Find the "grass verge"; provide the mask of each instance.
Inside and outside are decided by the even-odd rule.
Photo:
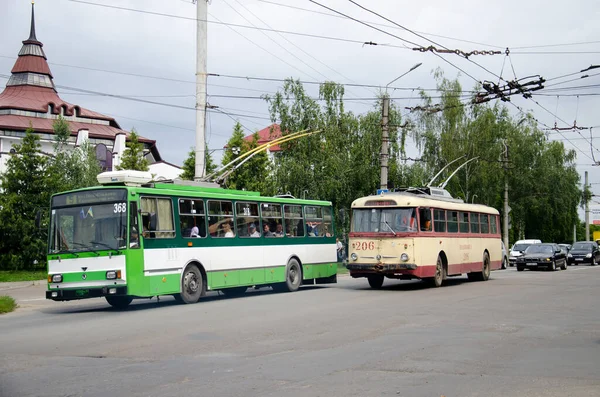
[[[44,270],[37,270],[35,271],[0,271],[0,282],[11,282],[28,281],[45,280],[47,277],[47,272]]]
[[[17,305],[15,301],[12,297],[6,296],[0,296],[0,314],[8,313],[14,311],[17,306]]]

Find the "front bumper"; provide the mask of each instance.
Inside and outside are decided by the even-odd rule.
[[[575,264],[573,263],[580,264],[591,264],[592,262],[592,257],[589,258],[585,257],[569,257],[567,260],[569,264]]]
[[[356,271],[375,272],[380,273],[393,272],[407,270],[416,270],[418,265],[414,264],[406,264],[408,263],[400,264],[386,264],[382,263],[374,264],[354,264],[348,263],[346,266],[348,270],[352,271]]]
[[[56,301],[63,301],[76,300],[99,297],[110,296],[127,296],[127,287],[125,286],[117,287],[109,286],[98,288],[88,288],[66,289],[50,290],[46,291],[46,299],[50,299]],[[116,293],[109,293],[109,289],[112,289],[116,289]],[[56,293],[56,297],[52,295]]]

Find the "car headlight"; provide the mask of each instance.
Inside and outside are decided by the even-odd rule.
[[[409,258],[408,254],[404,253],[402,253],[400,257],[401,260],[405,262],[406,262],[410,259]]]
[[[354,253],[351,254],[351,258],[354,262],[355,261],[358,259],[358,256]]]
[[[106,279],[120,279],[121,277],[121,270],[116,270],[118,271],[107,271],[106,274]]]
[[[571,257],[572,259],[573,255],[569,253],[568,256],[570,259]]]
[[[551,261],[551,258],[546,258],[546,261]]]
[[[586,253],[586,258],[591,258],[592,256],[591,252],[590,254],[589,252],[587,255]]]
[[[52,275],[48,275],[48,282],[51,283],[60,283],[63,281],[63,277],[62,274],[56,274]]]

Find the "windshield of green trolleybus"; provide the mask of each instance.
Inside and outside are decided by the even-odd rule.
[[[126,248],[127,212],[127,202],[98,203],[83,204],[66,207],[51,208],[51,220],[49,253],[97,251],[102,250],[114,250]]]

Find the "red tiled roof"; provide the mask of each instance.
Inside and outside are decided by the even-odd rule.
[[[20,131],[24,131],[31,126],[37,133],[53,133],[53,125],[54,119],[49,119],[43,118],[12,115],[0,115],[0,129],[11,129]],[[128,132],[109,125],[93,124],[89,123],[68,121],[72,135],[76,135],[80,129],[88,129],[90,138],[97,138],[114,140],[116,135],[123,134],[129,137]],[[146,143],[155,144],[154,140],[146,138],[140,136],[138,141]]]
[[[53,114],[60,114],[61,107],[64,107],[64,114],[71,117],[77,110],[77,116],[85,117],[110,121],[114,125],[118,127],[116,121],[112,118],[63,101],[52,88],[29,86],[25,85],[23,86],[8,86],[0,95],[0,109],[18,109],[46,113],[49,105],[53,105]]]
[[[282,135],[279,124],[273,124],[257,132],[258,136],[257,144],[260,145],[264,144],[273,140],[281,137]],[[277,152],[282,150],[279,145],[274,145],[268,149],[272,152]],[[247,141],[252,141],[254,135],[250,135],[246,137],[243,139]]]
[[[12,69],[10,73],[15,73],[30,72],[44,74],[49,75],[51,78],[52,76],[50,69],[45,59],[39,56],[28,55],[26,56],[19,56]]]

